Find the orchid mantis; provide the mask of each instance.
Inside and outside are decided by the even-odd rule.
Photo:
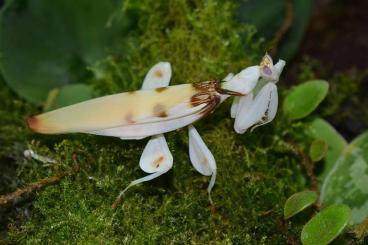
[[[278,80],[285,63],[282,59],[274,65],[271,57],[266,54],[259,65],[246,68],[236,75],[230,74],[224,78],[222,82],[215,80],[189,84],[169,86],[172,71],[169,63],[161,62],[152,67],[146,75],[141,90],[111,95],[90,100],[32,117],[28,119],[28,126],[37,133],[52,134],[73,133],[77,132],[118,137],[124,140],[151,137],[146,146],[139,161],[140,168],[149,175],[131,182],[119,195],[118,200],[131,187],[142,182],[151,180],[169,171],[173,164],[173,158],[163,134],[183,127],[188,126],[189,138],[189,155],[193,166],[200,173],[211,178],[208,188],[209,199],[212,204],[210,193],[215,183],[217,171],[215,159],[203,140],[192,124],[198,120],[213,112],[218,105],[231,96],[236,96],[231,108],[231,117],[235,118],[234,128],[236,132],[242,134],[249,128],[254,128],[272,121],[276,115],[278,103],[277,88],[275,84]]]

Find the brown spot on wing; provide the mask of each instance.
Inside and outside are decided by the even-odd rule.
[[[40,123],[38,118],[34,116],[27,119],[27,121],[28,127],[34,131],[34,132],[38,132],[39,130]]]
[[[157,169],[160,165],[164,160],[164,156],[161,155],[161,156],[153,161],[153,164]]]
[[[167,87],[158,87],[160,88],[156,88],[155,91],[159,93],[160,93],[168,89]]]
[[[207,158],[204,157],[201,162],[202,162],[203,165],[208,166],[209,164]]]
[[[156,104],[153,108],[153,114],[158,117],[166,117],[168,116],[166,110],[165,111],[165,106],[161,104]]]
[[[133,119],[133,113],[132,112],[128,112],[125,116],[125,121],[129,123],[130,124],[134,124],[135,122]]]
[[[159,77],[157,78],[162,78],[163,77],[163,73],[160,69],[156,69],[154,72],[154,76]]]

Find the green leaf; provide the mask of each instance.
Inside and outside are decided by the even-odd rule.
[[[32,102],[39,104],[44,102],[50,90],[72,83],[78,83],[83,82],[92,76],[92,72],[88,71],[86,67],[116,50],[121,40],[122,33],[126,32],[128,28],[128,22],[126,18],[121,21],[111,22],[111,17],[118,5],[117,1],[111,0],[101,1],[79,0],[25,0],[21,1],[11,0],[2,9],[0,17],[0,51],[1,55],[0,68],[8,85],[21,96]]]
[[[238,18],[241,22],[256,26],[259,36],[271,41],[275,35],[275,34],[280,28],[284,20],[286,7],[285,1],[263,0],[249,0],[247,1],[241,1],[238,13]],[[291,59],[299,47],[309,22],[312,11],[312,5],[313,1],[309,0],[293,0],[293,18],[292,25],[280,44],[279,51],[280,51],[279,56],[283,59],[287,60]]]
[[[94,97],[94,92],[92,87],[88,85],[84,84],[71,84],[73,85],[68,85],[63,87],[59,90],[57,94],[51,102],[49,108],[46,110],[50,110],[70,105],[90,99]]]
[[[346,140],[336,131],[334,127],[329,124],[328,122],[321,118],[315,118],[310,125],[310,134],[316,139],[325,141],[327,143],[328,147],[327,153],[325,158],[324,165],[323,169],[319,175],[319,178],[323,181],[329,172],[330,172],[340,156],[347,144]]]
[[[317,195],[315,192],[311,191],[304,191],[296,193],[289,197],[285,203],[284,210],[284,218],[287,219],[291,217],[300,212],[311,205],[317,201]]]
[[[289,118],[294,120],[303,118],[307,116],[314,111],[327,95],[329,85],[326,81],[318,80],[313,80],[301,84],[293,88],[287,95],[284,101],[283,108],[285,112]]]
[[[337,203],[343,203],[349,206],[352,210],[352,223],[355,224],[361,223],[364,219],[368,217],[368,158],[368,131],[355,139],[352,143],[348,145],[332,170],[327,176],[321,188],[321,203],[325,206]]]
[[[301,234],[301,238],[303,245],[324,245],[328,244],[332,241],[341,233],[348,223],[350,219],[351,213],[350,209],[348,206],[341,204],[337,204],[326,208],[316,215],[304,226]]]
[[[325,157],[327,153],[328,147],[327,143],[323,140],[316,140],[314,141],[313,141],[310,147],[309,154],[310,157],[312,161],[317,162],[321,160]]]

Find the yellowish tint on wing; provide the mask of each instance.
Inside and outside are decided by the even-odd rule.
[[[29,125],[35,132],[50,134],[78,132],[108,128],[138,123],[142,121],[147,122],[154,120],[164,119],[176,115],[167,115],[167,111],[182,103],[187,103],[190,108],[190,99],[196,92],[195,88],[190,84],[185,84],[181,85],[171,86],[164,89],[144,90],[129,92],[106,96],[90,100],[62,108],[33,117],[28,120]]]

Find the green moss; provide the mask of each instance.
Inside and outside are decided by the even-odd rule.
[[[197,174],[190,165],[187,153],[187,139],[185,129],[168,135],[168,142],[175,159],[174,167],[170,172],[161,178],[132,189],[126,194],[122,204],[117,210],[112,210],[111,205],[118,192],[132,180],[144,175],[138,168],[137,164],[144,142],[127,142],[102,140],[91,136],[82,137],[77,141],[66,140],[56,146],[55,151],[56,159],[63,164],[53,171],[73,165],[72,154],[77,151],[77,161],[82,170],[79,174],[65,179],[57,186],[51,186],[37,193],[31,220],[11,231],[13,241],[24,243],[46,242],[53,243],[71,242],[94,243],[117,242],[122,240],[139,244],[145,242],[169,243],[173,241],[179,243],[192,241],[201,243],[213,240],[220,242],[224,241],[257,243],[262,240],[266,243],[283,243],[284,239],[278,231],[279,222],[282,218],[282,207],[286,196],[299,188],[294,174],[299,175],[297,159],[285,150],[281,151],[273,145],[279,143],[274,137],[261,134],[255,134],[244,137],[229,133],[230,121],[226,118],[212,129],[205,129],[203,125],[198,125],[204,139],[213,152],[218,163],[219,176],[213,194],[215,208],[209,207],[206,191],[208,179]],[[267,210],[273,210],[269,215],[261,215]]]
[[[300,165],[300,158],[288,141],[292,138],[298,140],[295,135],[306,126],[300,123],[290,124],[280,115],[274,123],[239,136],[233,132],[233,122],[229,117],[229,100],[212,115],[195,125],[216,158],[218,169],[218,177],[212,196],[215,206],[210,207],[206,190],[210,178],[199,175],[190,164],[188,153],[188,138],[186,128],[167,134],[167,141],[174,157],[174,167],[170,172],[155,180],[132,188],[126,194],[121,205],[115,211],[110,207],[118,193],[133,180],[145,175],[138,167],[139,158],[147,140],[137,141],[123,141],[113,138],[84,135],[58,136],[34,136],[38,140],[29,145],[35,151],[54,157],[58,163],[47,167],[33,160],[25,161],[25,167],[18,169],[19,178],[26,182],[31,182],[69,170],[77,164],[81,167],[79,173],[65,178],[57,185],[40,190],[32,195],[33,207],[30,218],[17,219],[12,223],[9,233],[9,240],[19,244],[50,243],[110,244],[121,243],[136,244],[149,243],[208,243],[285,244],[286,238],[283,222],[283,205],[288,196],[304,187],[305,181]],[[138,89],[147,70],[155,63],[162,60],[170,61],[173,68],[173,84],[191,82],[214,78],[222,78],[229,72],[236,72],[240,69],[256,62],[256,57],[264,55],[259,50],[257,41],[252,39],[254,29],[249,26],[240,26],[233,21],[235,4],[230,1],[183,1],[159,1],[148,0],[139,2],[127,1],[123,10],[145,16],[139,20],[140,29],[130,39],[131,49],[123,58],[109,57],[91,68],[99,78],[90,82],[103,94]],[[297,235],[301,225],[297,223],[290,230],[290,235]]]

